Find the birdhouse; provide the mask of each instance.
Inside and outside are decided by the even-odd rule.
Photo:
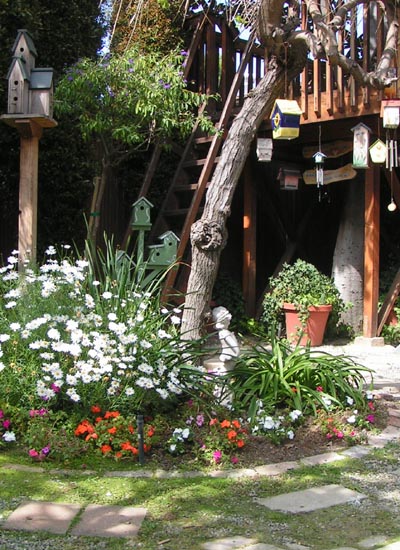
[[[52,117],[53,115],[53,69],[49,68],[36,68],[31,71],[30,84],[30,105],[29,112],[32,114],[42,115]]]
[[[271,120],[274,139],[293,139],[299,137],[300,117],[302,112],[296,101],[292,100],[278,99],[275,102],[271,115]]]
[[[20,57],[14,56],[7,75],[8,85],[8,103],[7,114],[21,114],[28,113],[29,105],[29,80],[30,76],[24,58]]]
[[[381,103],[381,116],[383,119],[383,127],[387,129],[395,129],[399,127],[400,123],[400,111],[399,113],[400,105],[400,99],[395,99],[393,100],[383,100]]]
[[[162,244],[148,246],[149,251],[148,262],[147,260],[148,267],[167,267],[176,260],[177,249],[178,245],[179,239],[172,231],[168,231],[159,237],[159,239],[162,240]]]
[[[37,56],[37,52],[30,34],[26,29],[19,29],[17,32],[17,36],[14,42],[12,49],[12,54],[16,57],[23,58],[25,62],[27,74],[29,75],[31,71],[35,66],[35,61]]]
[[[371,134],[371,129],[363,123],[358,124],[350,130],[354,132],[353,141],[353,166],[356,168],[368,168],[369,137],[370,132]]]
[[[369,147],[369,151],[371,159],[373,163],[383,163],[386,161],[387,155],[387,148],[384,142],[379,139],[378,139]]]
[[[289,191],[294,190],[298,190],[299,182],[301,175],[299,170],[290,168],[280,167],[278,174],[278,179],[280,183],[280,188],[283,190],[287,190]]]
[[[153,204],[144,197],[140,197],[132,206],[132,218],[131,225],[132,229],[141,230],[150,230],[151,226],[151,217],[150,213],[153,206]]]

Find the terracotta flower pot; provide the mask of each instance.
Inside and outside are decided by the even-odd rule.
[[[287,339],[293,343],[298,343],[299,335],[303,330],[303,334],[300,341],[300,345],[305,346],[309,341],[311,346],[318,346],[322,345],[326,326],[329,315],[332,309],[332,305],[310,306],[308,310],[310,314],[305,327],[303,327],[299,317],[298,312],[293,304],[284,303],[283,309],[285,314]]]

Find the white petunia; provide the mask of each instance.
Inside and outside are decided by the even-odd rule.
[[[289,413],[289,415],[290,417],[293,422],[297,420],[302,414],[303,413],[299,410],[294,410]]]
[[[349,397],[351,396],[346,396],[346,400],[347,404],[351,406],[352,404],[353,406],[354,402],[353,398]]]
[[[177,316],[176,315],[172,315],[170,319],[172,324],[179,325],[181,323],[181,319]]]
[[[12,431],[7,431],[3,434],[2,439],[6,442],[12,442],[16,441],[16,437],[14,432]]]
[[[347,422],[350,424],[354,424],[356,421],[356,416],[354,415],[350,415],[352,416],[348,417]]]

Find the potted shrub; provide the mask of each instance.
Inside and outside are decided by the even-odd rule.
[[[286,330],[286,336],[291,342],[300,340],[300,345],[305,345],[308,341],[313,346],[322,345],[325,329],[329,316],[332,325],[337,326],[339,322],[339,316],[347,307],[341,298],[339,292],[332,279],[318,271],[315,266],[302,260],[298,259],[293,265],[285,264],[277,276],[270,279],[270,293],[264,298],[262,319],[268,326],[277,325],[282,322],[285,316]]]

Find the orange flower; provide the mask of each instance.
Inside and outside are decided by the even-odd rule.
[[[122,456],[122,452],[118,451],[115,453],[115,457],[117,458],[121,458]]]
[[[137,455],[139,452],[137,448],[136,447],[132,447],[132,448],[131,450],[134,455]]]
[[[154,435],[155,431],[153,426],[150,426],[147,432],[148,437],[152,437]]]
[[[100,416],[98,417],[96,417],[95,422],[98,423],[102,421],[104,419]]]
[[[237,446],[238,448],[242,448],[245,444],[246,443],[242,440],[238,440],[237,442]]]
[[[237,420],[233,420],[232,423],[233,426],[238,429],[241,427],[240,422]]]
[[[112,451],[112,447],[109,445],[106,444],[102,445],[100,449],[103,454],[106,454]]]
[[[107,411],[104,416],[105,419],[110,418],[115,418],[119,416],[121,416],[120,415],[119,411]]]
[[[128,428],[129,432],[132,434],[134,433],[134,429],[132,425],[129,425]]]
[[[107,433],[114,434],[115,434],[117,430],[118,429],[114,426],[115,427],[112,427],[107,430],[109,432]]]
[[[89,441],[91,439],[98,439],[98,435],[95,433],[90,433],[92,434],[89,434],[85,437],[85,441]]]
[[[230,430],[227,434],[228,439],[231,440],[235,439],[237,436],[237,432],[234,430]]]
[[[74,432],[76,436],[82,435],[86,433],[92,433],[94,432],[94,428],[91,423],[87,420],[83,420],[77,427]]]
[[[95,414],[101,413],[101,408],[97,405],[93,405],[91,408],[91,412]]]
[[[125,451],[133,450],[133,448],[132,444],[128,441],[121,443],[121,449]]]
[[[231,426],[231,422],[227,420],[223,420],[220,425],[222,429],[223,428],[229,428]]]
[[[149,452],[151,449],[151,445],[144,444],[143,446],[144,450],[145,453]]]

